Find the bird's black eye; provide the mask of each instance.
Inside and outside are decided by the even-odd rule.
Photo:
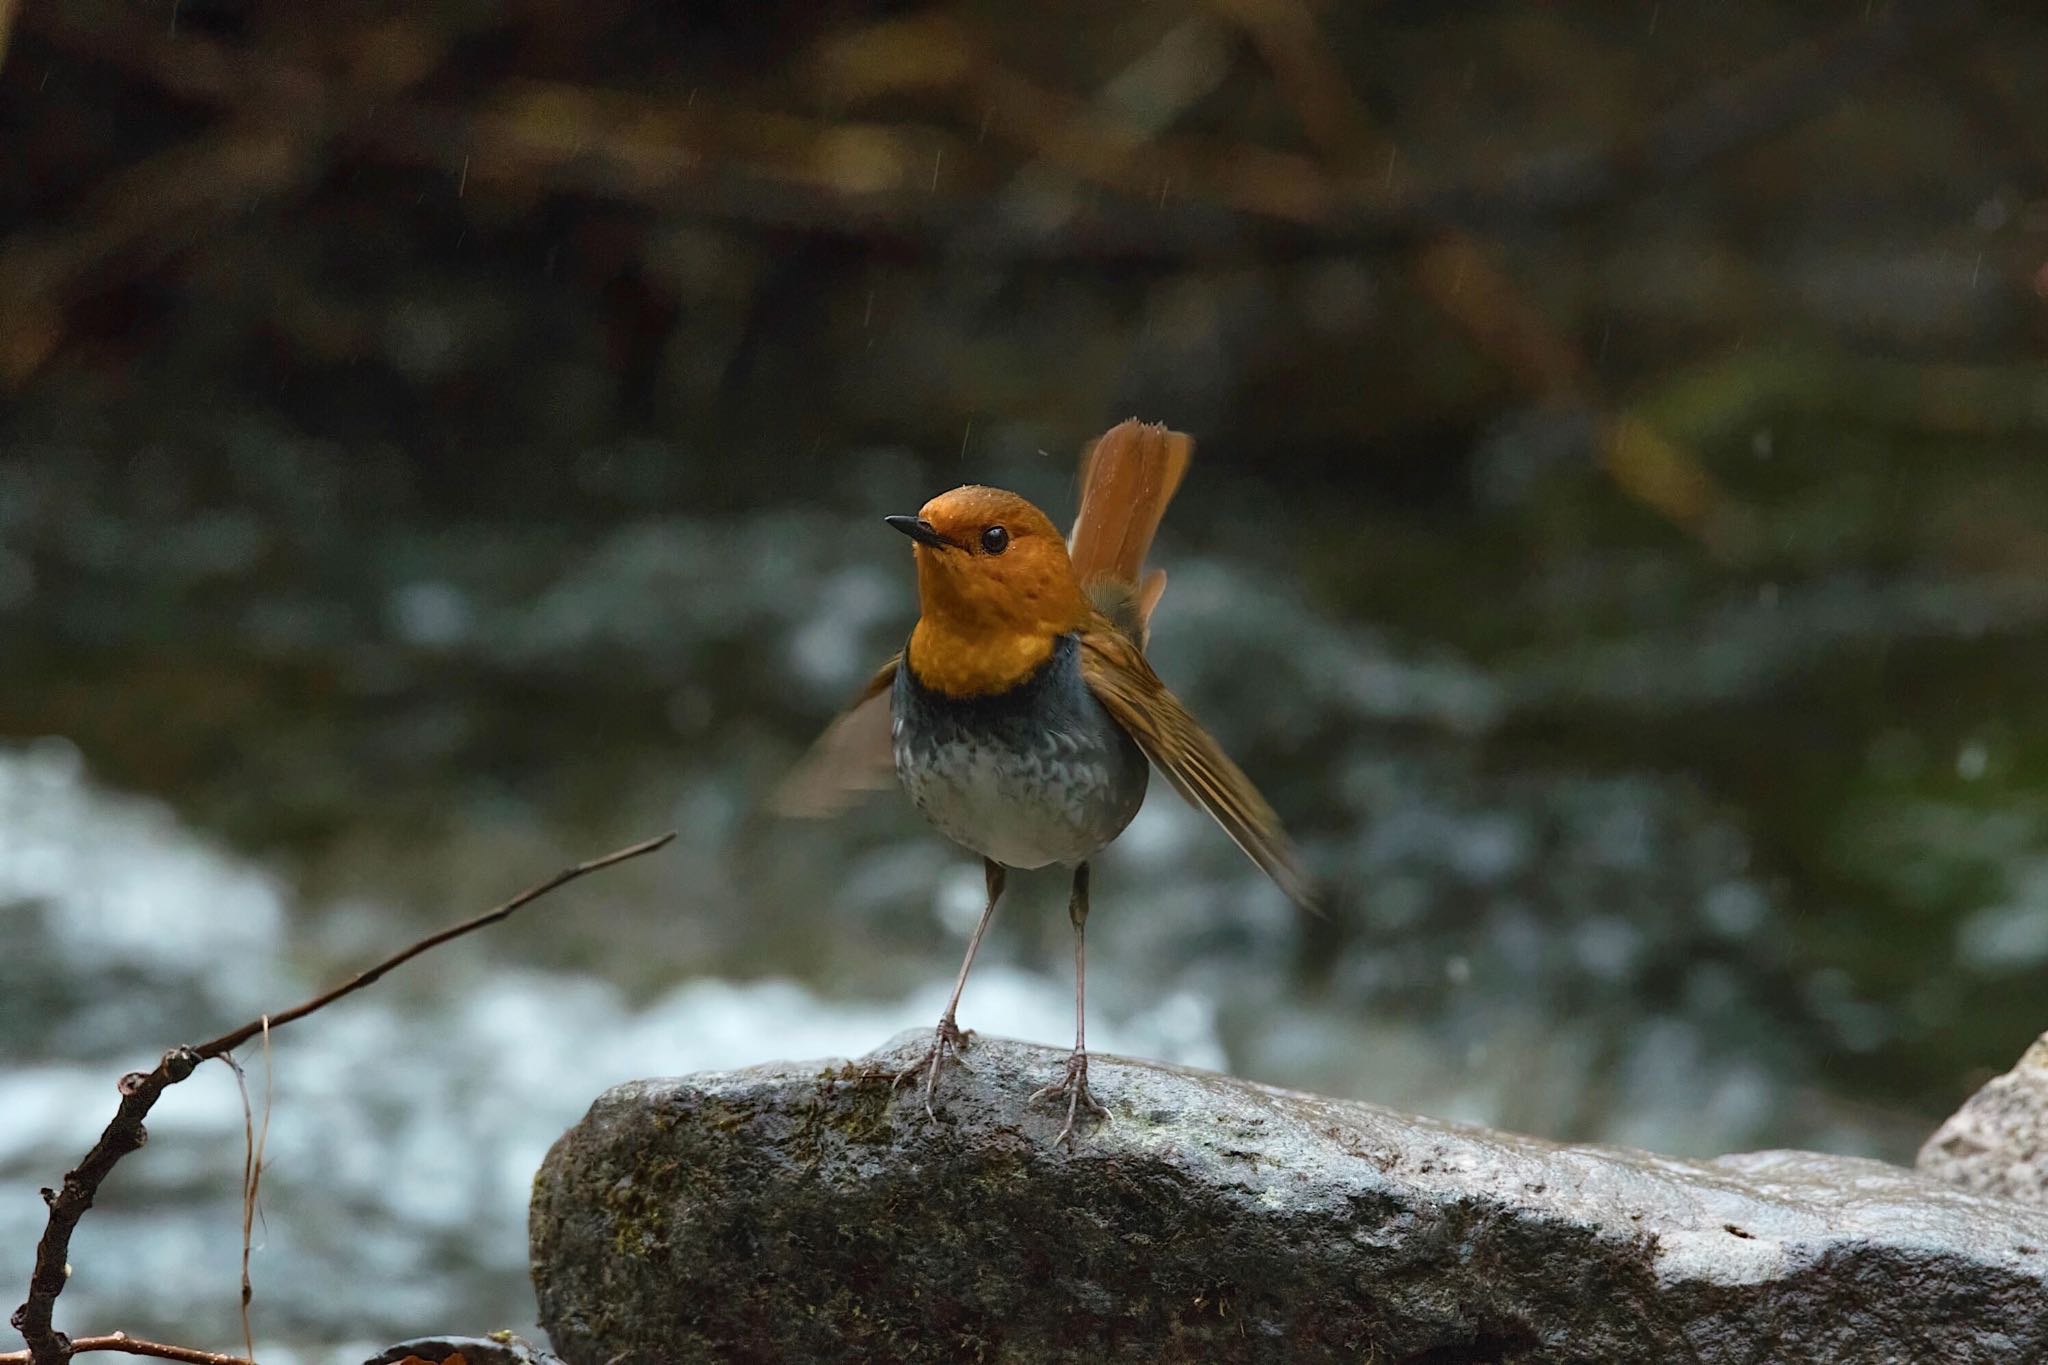
[[[1005,551],[1009,543],[1009,533],[1002,525],[993,525],[984,529],[980,538],[981,545],[986,554],[999,555]]]

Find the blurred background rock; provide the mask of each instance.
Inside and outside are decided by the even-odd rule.
[[[1898,1157],[2039,1031],[2048,972],[2048,464],[2048,23],[2016,5],[1336,5],[1242,0],[1203,5],[283,5],[227,0],[35,0],[0,12],[0,582],[0,1272],[25,1284],[40,1201],[111,1111],[113,1077],[172,1041],[215,1032],[571,861],[675,824],[682,840],[281,1037],[255,1323],[271,1358],[528,1321],[522,1204],[541,1150],[610,1079],[866,1047],[935,1016],[978,895],[979,872],[890,798],[835,826],[782,825],[759,813],[771,783],[914,615],[908,561],[876,520],[966,479],[1013,485],[1065,517],[1081,443],[1132,412],[1195,432],[1201,453],[1159,546],[1172,577],[1153,653],[1280,807],[1337,893],[1329,923],[1301,921],[1204,822],[1161,794],[1098,871],[1095,1020],[1101,1045],[1533,1132],[1699,1153],[1786,1143]],[[181,1087],[81,1233],[61,1322],[222,1345],[234,1336],[241,1112],[225,1072]],[[973,1027],[1058,1041],[1069,988],[1060,887],[1027,878],[964,1003]]]

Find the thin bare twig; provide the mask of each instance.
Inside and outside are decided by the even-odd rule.
[[[242,1225],[240,1310],[246,1355],[254,1357],[251,1312],[253,1293],[250,1265],[254,1226],[258,1216],[258,1202],[273,1096],[273,1073],[267,1017],[262,1035],[265,1070],[264,1113],[260,1134],[255,1125],[244,1069],[231,1053],[221,1058],[234,1072],[244,1112],[245,1130],[245,1157],[242,1184]]]
[[[117,1332],[108,1335],[76,1338],[70,1342],[70,1349],[73,1354],[96,1352],[114,1352],[184,1362],[190,1365],[253,1365],[252,1361],[239,1357],[130,1337],[124,1333]],[[33,1359],[30,1351],[0,1353],[0,1365],[25,1365]]]
[[[202,1061],[223,1056],[255,1036],[301,1019],[373,983],[393,969],[439,945],[505,919],[524,906],[581,877],[662,848],[675,838],[673,831],[564,870],[493,909],[428,936],[335,987],[285,1011],[261,1017],[196,1047],[176,1047],[164,1054],[154,1071],[128,1073],[119,1084],[121,1099],[116,1115],[78,1167],[66,1174],[61,1189],[41,1191],[50,1212],[37,1254],[27,1299],[10,1319],[30,1348],[23,1358],[35,1365],[63,1365],[89,1341],[130,1345],[96,1345],[98,1350],[125,1350],[132,1354],[161,1354],[133,1349],[133,1340],[122,1335],[73,1341],[53,1328],[54,1303],[66,1285],[69,1242],[80,1218],[91,1207],[100,1186],[116,1164],[148,1140],[142,1121],[165,1088],[185,1080]],[[200,1352],[168,1357],[215,1365],[238,1358]],[[0,1355],[0,1365],[16,1357]]]
[[[371,984],[395,968],[440,945],[503,920],[526,905],[583,876],[658,850],[673,841],[676,835],[671,832],[571,867],[491,910],[433,934],[320,995],[280,1013],[252,1021],[194,1049],[200,1060],[210,1059],[241,1045],[266,1029],[274,1031]]]

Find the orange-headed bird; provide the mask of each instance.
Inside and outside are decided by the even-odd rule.
[[[987,900],[929,1051],[896,1079],[924,1072],[925,1107],[931,1116],[942,1062],[967,1044],[955,1016],[971,965],[1003,890],[1007,870],[1058,863],[1074,869],[1069,909],[1075,936],[1077,1040],[1062,1077],[1030,1098],[1066,1100],[1066,1121],[1055,1143],[1069,1140],[1079,1111],[1105,1112],[1086,1087],[1084,930],[1089,907],[1089,859],[1118,836],[1136,814],[1146,791],[1149,759],[1297,903],[1312,906],[1309,882],[1272,808],[1152,670],[1144,655],[1148,620],[1165,586],[1164,571],[1143,572],[1145,555],[1192,456],[1190,437],[1133,419],[1112,428],[1084,460],[1080,505],[1070,537],[1064,539],[1043,512],[1015,493],[970,484],[935,497],[915,515],[884,519],[913,541],[921,613],[906,649],[878,672],[785,784],[779,804],[793,814],[824,814],[840,808],[848,791],[885,784],[889,769],[933,826],[984,860]]]

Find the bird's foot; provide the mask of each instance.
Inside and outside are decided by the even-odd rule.
[[[1084,1109],[1098,1117],[1107,1117],[1109,1110],[1094,1098],[1087,1085],[1088,1056],[1084,1049],[1077,1049],[1068,1057],[1063,1078],[1031,1094],[1028,1103],[1035,1104],[1043,1100],[1067,1099],[1065,1123],[1054,1141],[1054,1145],[1071,1144],[1072,1134],[1079,1112]]]
[[[934,1101],[941,1067],[949,1055],[964,1070],[972,1070],[960,1055],[968,1048],[974,1035],[971,1030],[961,1030],[950,1015],[939,1020],[931,1045],[918,1059],[895,1074],[891,1082],[892,1091],[923,1072],[925,1076],[924,1089],[924,1104],[929,1120],[937,1122]]]

